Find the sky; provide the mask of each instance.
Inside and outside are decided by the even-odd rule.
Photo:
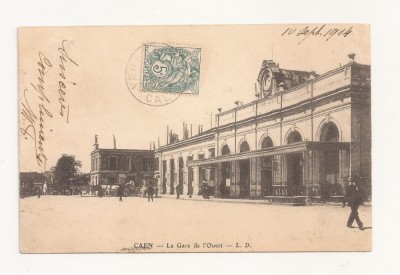
[[[211,117],[217,113],[217,109],[227,110],[235,106],[234,102],[238,100],[244,103],[254,100],[254,86],[263,60],[272,59],[283,69],[312,71],[321,74],[348,62],[347,53],[354,52],[358,63],[371,64],[369,25],[341,25],[333,24],[324,26],[321,32],[325,34],[331,29],[352,30],[346,37],[337,33],[333,36],[311,35],[299,43],[305,36],[299,34],[307,25],[241,25],[114,27],[75,27],[23,28],[19,30],[19,137],[20,171],[42,171],[50,169],[62,154],[75,155],[82,163],[82,172],[90,172],[90,153],[93,149],[94,136],[98,134],[100,148],[112,148],[115,134],[118,149],[148,149],[150,141],[157,142],[159,136],[161,145],[166,144],[166,131],[167,125],[181,137],[182,133],[182,123],[193,124],[193,134],[197,133],[197,128],[200,123],[205,131],[211,127]],[[175,101],[167,105],[157,107],[145,105],[133,97],[126,84],[126,68],[131,56],[141,44],[154,42],[163,43],[177,47],[192,47],[201,48],[200,86],[198,95],[182,95]],[[36,117],[32,124],[22,113],[27,105]],[[291,35],[282,35],[287,28],[296,29]],[[321,29],[321,25],[308,25],[308,30]],[[43,87],[42,94],[35,90],[40,83]],[[43,162],[37,161],[36,154],[41,154]],[[40,124],[40,109],[44,115]],[[64,84],[60,93],[60,80]],[[65,106],[62,117],[59,111]]]

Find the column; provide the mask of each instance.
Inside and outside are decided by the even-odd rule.
[[[189,168],[187,166],[187,160],[183,159],[183,165],[184,163],[183,168],[183,195],[187,195],[188,193],[188,181],[189,183],[188,174],[189,174],[188,171]]]
[[[221,183],[223,185],[225,185],[225,182],[222,182],[222,173],[221,171],[222,167],[222,163],[217,163],[216,166],[215,170],[216,176],[215,174],[216,183],[216,187],[215,194],[217,197],[221,197],[220,187]]]
[[[231,170],[231,179],[230,190],[230,194],[232,197],[236,197],[237,193],[236,188],[237,190],[237,175],[238,173],[237,169],[236,164],[237,161],[234,161],[230,162],[231,167],[230,172]]]
[[[193,196],[198,196],[199,194],[199,166],[195,166],[194,168],[193,166]]]
[[[170,184],[171,167],[170,158],[167,158],[166,161],[166,194],[170,194],[170,186],[171,182]]]
[[[261,162],[257,159],[259,158],[251,158],[250,161],[250,196],[257,197],[255,196],[260,195],[260,192],[257,192],[257,173],[258,163],[260,163]]]

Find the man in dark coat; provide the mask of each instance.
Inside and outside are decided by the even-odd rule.
[[[359,206],[363,203],[363,198],[358,186],[357,187],[353,181],[351,185],[348,189],[349,194],[347,196],[347,200],[348,204],[351,208],[351,212],[347,223],[347,227],[352,228],[354,227],[352,225],[355,219],[356,222],[360,230],[364,230],[363,224],[359,217],[358,210]]]
[[[117,189],[117,196],[119,196],[119,201],[122,202],[122,199],[124,188],[121,184]]]
[[[152,184],[150,184],[147,191],[148,197],[148,202],[150,202],[150,198],[153,203],[154,190],[154,186],[153,188]]]
[[[104,194],[103,190],[101,186],[99,186],[98,189],[98,197],[102,198],[104,195]]]
[[[181,183],[179,183],[176,187],[177,200],[178,199],[180,198],[181,188]]]
[[[203,181],[202,189],[203,197],[204,199],[208,199],[210,198],[208,194],[208,186],[207,181]]]

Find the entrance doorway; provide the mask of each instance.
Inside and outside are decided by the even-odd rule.
[[[219,192],[221,197],[224,197],[229,195],[230,193],[230,162],[223,162],[221,165],[221,181]],[[227,184],[227,181],[229,181],[229,184]]]
[[[321,191],[321,198],[327,198],[331,195],[337,195],[342,193],[342,189],[339,185],[339,154],[338,150],[327,150],[329,151],[322,152],[321,155],[320,176],[321,174],[322,179],[320,183]],[[339,132],[337,126],[333,122],[329,122],[324,125],[321,132],[320,140],[326,142],[339,142]]]
[[[273,157],[265,157],[261,158],[261,191],[263,196],[269,196],[273,195],[273,163]],[[263,139],[261,146],[262,149],[267,148],[273,147],[273,143],[271,138],[268,136]]]
[[[303,175],[302,158],[303,158],[301,153],[295,153],[297,154],[292,154],[288,155],[287,160],[287,168],[288,166],[287,175],[287,179],[288,187],[290,195],[300,195],[301,193],[301,187],[303,184]]]
[[[184,176],[184,162],[182,157],[179,158],[179,163],[178,184],[179,188],[178,188],[180,196],[183,192]]]
[[[219,189],[219,193],[220,197],[224,197],[229,195],[230,193],[230,177],[231,171],[230,173],[231,167],[231,163],[229,162],[223,162],[221,165],[221,181]],[[230,153],[230,148],[226,144],[222,147],[221,151],[221,155],[229,155]],[[229,183],[227,185],[227,181],[228,179]]]
[[[251,195],[250,194],[250,160],[241,160],[239,161],[240,177],[240,196],[242,197]]]
[[[296,153],[287,155],[287,177],[288,195],[300,195],[302,191],[303,181],[303,169],[302,165],[303,159],[302,153]],[[298,131],[294,131],[289,134],[287,140],[287,144],[296,143],[302,141],[302,137]]]
[[[240,160],[239,162],[240,176],[240,196],[242,197],[249,196],[250,194],[250,162],[249,158],[244,160]],[[247,141],[243,141],[241,145],[240,146],[240,153],[246,152],[250,150],[249,145]]]
[[[271,157],[264,157],[262,158],[261,159],[261,179],[262,195],[265,196],[272,196],[273,194],[273,173],[272,166],[273,158]]]

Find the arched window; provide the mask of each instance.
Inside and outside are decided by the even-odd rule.
[[[250,150],[249,145],[247,141],[244,141],[240,146],[240,153],[245,152]]]
[[[273,147],[273,143],[271,138],[268,136],[264,138],[262,142],[261,147],[262,149],[265,148]]]
[[[323,127],[321,132],[320,141],[333,142],[338,142],[339,140],[339,132],[337,126],[332,122],[327,122]]]
[[[230,150],[228,145],[225,144],[222,148],[221,153],[221,155],[228,155],[230,154]]]
[[[295,143],[297,142],[301,142],[302,140],[302,138],[299,132],[298,131],[294,131],[290,133],[287,139],[287,144]]]

